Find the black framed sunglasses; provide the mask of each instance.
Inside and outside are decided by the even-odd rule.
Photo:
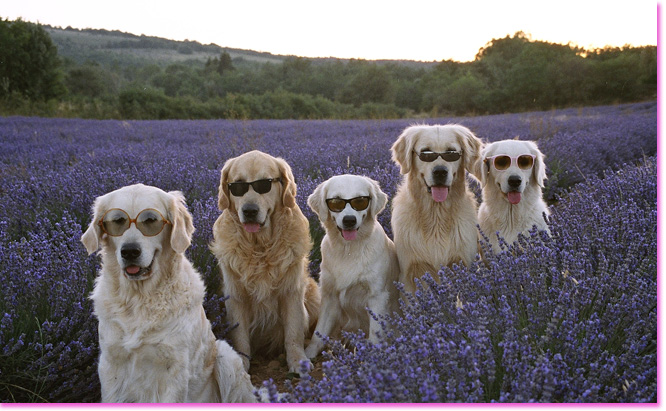
[[[420,160],[424,162],[433,162],[439,157],[448,162],[454,162],[459,160],[462,154],[462,150],[460,151],[448,151],[440,153],[427,150],[425,150],[417,153]]]
[[[145,236],[150,237],[158,235],[163,229],[166,224],[173,224],[164,218],[158,210],[152,209],[146,209],[140,212],[135,219],[131,219],[126,211],[115,208],[107,211],[103,216],[98,223],[104,233],[113,237],[122,236],[130,227],[133,222],[138,230]]]
[[[326,203],[329,210],[333,212],[340,212],[344,210],[347,204],[350,204],[353,209],[357,211],[362,211],[368,208],[370,200],[370,196],[360,196],[350,199],[344,199],[336,198],[326,199]]]
[[[228,188],[232,195],[239,197],[243,196],[244,194],[248,192],[250,185],[256,193],[261,194],[265,194],[271,191],[273,182],[282,182],[281,178],[272,178],[270,179],[264,179],[258,180],[251,182],[240,182],[228,183]]]

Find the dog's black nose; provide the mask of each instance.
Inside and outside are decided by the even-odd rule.
[[[444,166],[437,166],[433,169],[432,173],[435,185],[444,185],[446,182],[448,174],[448,169]]]
[[[355,216],[348,215],[343,217],[343,227],[346,228],[352,228],[356,226],[357,220]]]
[[[128,260],[134,260],[141,256],[141,250],[140,246],[136,243],[130,243],[124,244],[121,248],[121,255],[123,259]]]
[[[509,176],[508,181],[509,186],[512,188],[519,188],[522,182],[522,178],[521,177],[516,175],[511,175],[513,176]]]
[[[255,204],[246,204],[242,207],[242,211],[244,218],[245,216],[246,221],[252,221],[256,220],[257,217],[259,212],[259,206]]]

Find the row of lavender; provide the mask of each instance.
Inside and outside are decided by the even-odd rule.
[[[424,312],[417,323],[441,324],[432,331],[439,344],[460,345],[459,337],[474,340],[479,331],[487,334],[486,361],[475,362],[479,380],[468,383],[484,392],[475,396],[449,382],[449,375],[420,365],[415,387],[404,387],[405,396],[343,397],[343,380],[333,381],[334,370],[328,369],[330,387],[314,386],[316,397],[294,392],[292,400],[465,400],[532,400],[651,401],[656,394],[656,361],[652,341],[657,326],[651,302],[656,300],[656,215],[655,167],[653,159],[636,169],[644,178],[625,176],[626,184],[642,191],[628,193],[620,182],[603,191],[611,179],[597,180],[607,168],[619,169],[656,154],[656,102],[628,105],[482,117],[423,120],[427,124],[457,122],[470,128],[481,138],[490,141],[514,137],[537,140],[545,154],[549,178],[546,192],[550,201],[565,198],[554,206],[554,238],[501,258],[490,268],[473,273],[460,269],[446,275],[459,287],[466,311],[454,311],[444,289],[437,304],[428,306],[418,295],[412,313]],[[99,383],[96,376],[97,338],[96,326],[87,297],[97,272],[98,258],[87,256],[78,238],[90,219],[90,207],[95,197],[122,186],[139,182],[185,193],[197,229],[189,255],[209,286],[205,307],[219,337],[225,336],[223,303],[214,259],[207,247],[212,238],[211,227],[220,212],[215,208],[219,171],[225,160],[254,148],[285,158],[292,166],[299,188],[298,203],[310,220],[316,246],[323,233],[304,201],[319,183],[333,175],[348,172],[367,175],[377,180],[391,199],[401,176],[391,161],[389,147],[409,121],[192,121],[134,122],[20,118],[0,118],[0,280],[5,287],[0,302],[0,401],[99,401]],[[604,322],[614,315],[624,324],[636,325],[631,332],[598,324],[614,347],[601,357],[637,372],[620,381],[621,373],[606,373],[616,378],[615,385],[597,381],[599,362],[578,358],[571,363],[559,344],[580,348],[592,329],[560,330],[562,324],[579,329],[590,321]],[[536,396],[524,386],[513,385],[509,395],[503,386],[511,381],[531,382],[537,369],[519,369],[520,357],[533,364],[556,361],[581,370],[566,369],[572,377],[591,376],[588,397],[565,396],[559,390],[549,397]],[[398,325],[394,340],[386,341],[399,358],[402,354],[419,362],[420,343],[403,336],[422,335]],[[341,349],[331,367],[366,372],[382,372],[358,368],[372,357],[357,357]],[[604,218],[598,215],[620,194],[624,205]],[[596,285],[597,295],[583,301],[573,294],[584,292],[581,284]],[[617,358],[644,339],[644,349],[619,363]],[[566,297],[578,301],[581,313],[564,310]],[[607,233],[623,222],[634,222],[616,238]],[[623,300],[636,298],[647,303],[637,312]],[[390,235],[390,210],[380,215],[380,221]],[[622,397],[594,387],[601,385],[632,394]],[[431,393],[435,381],[446,381],[446,392]],[[509,368],[500,359],[514,350],[515,360]],[[549,380],[567,380],[562,366]],[[318,251],[315,245],[312,270],[316,274]],[[568,189],[581,181],[587,182],[570,195]],[[506,307],[516,309],[517,319],[506,315]],[[391,361],[383,363],[387,370],[400,370]],[[557,333],[546,326],[559,318]],[[498,303],[502,298],[520,299],[519,303]],[[390,379],[375,391],[386,394]],[[423,358],[447,358],[434,351]],[[574,287],[563,277],[568,276],[580,283]],[[451,362],[473,357],[448,357]],[[619,263],[628,259],[639,259],[639,263]],[[504,342],[519,344],[511,351]],[[644,391],[631,390],[639,382]],[[580,224],[596,225],[584,231]],[[637,316],[645,321],[639,324],[632,319]],[[591,211],[592,204],[598,204],[599,211]],[[620,288],[625,280],[632,288]],[[460,377],[458,385],[471,381]]]

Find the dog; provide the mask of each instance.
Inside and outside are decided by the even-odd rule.
[[[531,141],[504,140],[489,144],[484,147],[475,173],[482,185],[482,203],[479,209],[478,218],[481,230],[489,239],[494,252],[500,252],[499,237],[504,239],[507,244],[511,244],[517,240],[519,234],[526,234],[535,226],[540,230],[549,231],[544,215],[550,214],[547,206],[542,197],[542,190],[546,176],[544,156],[538,148],[537,144]]]
[[[216,340],[203,308],[204,286],[199,274],[183,254],[190,244],[194,228],[182,194],[176,191],[168,193],[154,187],[138,184],[128,186],[99,197],[94,202],[93,219],[81,240],[90,255],[101,247],[102,266],[91,295],[94,305],[94,313],[99,321],[99,339],[100,353],[98,369],[103,402],[255,402],[252,385],[239,355],[225,342]]]
[[[308,205],[317,214],[326,233],[321,244],[322,256],[320,282],[322,297],[321,313],[316,328],[316,332],[306,350],[306,355],[310,358],[316,357],[325,345],[317,333],[328,336],[336,336],[339,330],[356,331],[360,329],[368,335],[371,343],[377,343],[382,326],[366,311],[367,306],[374,314],[390,315],[397,307],[398,294],[394,282],[398,280],[399,267],[394,244],[388,237],[375,217],[386,207],[387,197],[376,181],[366,177],[350,175],[338,175],[320,184],[308,198]]]
[[[391,147],[392,158],[397,164],[403,177],[393,201],[393,210],[391,222],[400,269],[400,280],[408,293],[416,290],[415,280],[427,272],[434,275],[441,267],[461,262],[468,264],[475,259],[478,250],[477,233],[477,203],[466,183],[466,169],[472,176],[474,165],[478,160],[482,143],[467,127],[459,125],[417,125],[406,128]]]
[[[222,213],[213,226],[214,240],[210,247],[220,264],[225,295],[231,297],[225,302],[230,323],[239,325],[230,333],[235,350],[250,356],[254,353],[270,355],[285,351],[290,372],[299,373],[302,360],[312,366],[304,351],[305,336],[315,325],[319,316],[320,295],[318,285],[308,274],[308,257],[312,246],[308,222],[295,200],[297,189],[291,169],[285,160],[257,151],[251,151],[238,157],[227,160],[222,169],[217,203]],[[246,356],[243,360],[245,369],[249,371],[250,359]]]

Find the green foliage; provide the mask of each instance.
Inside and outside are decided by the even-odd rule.
[[[71,117],[156,119],[173,118],[246,118],[341,119],[488,114],[650,100],[657,98],[657,52],[654,46],[584,50],[576,47],[531,40],[524,32],[493,40],[480,50],[473,62],[462,63],[449,60],[436,63],[326,59],[312,59],[222,48],[214,44],[204,45],[191,41],[178,42],[164,39],[103,30],[49,29],[65,62],[65,83],[70,94],[64,96],[54,47],[44,39],[42,27],[19,21],[0,24],[0,55],[18,52],[8,39],[9,27],[28,27],[30,32],[40,32],[38,37],[55,60],[50,65],[55,81],[24,82],[26,91],[15,89],[21,79],[31,77],[25,69],[0,64],[0,91],[6,97],[0,100],[0,115],[20,114]],[[34,98],[47,99],[60,96],[59,103],[33,103]],[[59,84],[56,88],[36,88],[40,85]]]
[[[7,98],[17,93],[31,100],[46,100],[61,96],[65,91],[56,48],[48,34],[41,26],[20,20],[12,21],[0,19],[0,97]]]

